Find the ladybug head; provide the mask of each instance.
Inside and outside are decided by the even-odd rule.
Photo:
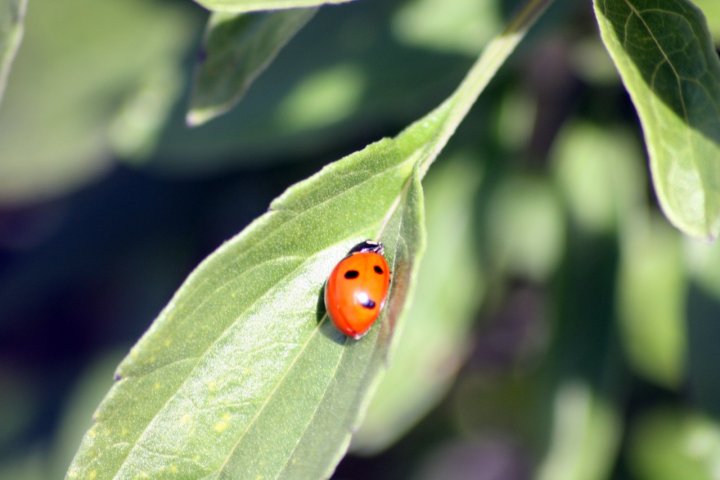
[[[350,255],[357,253],[371,252],[381,254],[381,256],[384,252],[384,247],[382,243],[369,240],[366,240],[354,246],[348,253]]]

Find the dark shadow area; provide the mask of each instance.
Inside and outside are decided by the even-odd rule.
[[[697,285],[692,284],[689,292],[687,304],[687,349],[688,353],[687,362],[688,393],[692,402],[716,419],[720,421],[720,301],[706,293],[702,288]]]

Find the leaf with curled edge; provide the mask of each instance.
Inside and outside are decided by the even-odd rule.
[[[637,109],[644,132],[655,189],[660,203],[666,215],[674,225],[688,235],[708,239],[715,239],[720,232],[720,64],[703,16],[699,9],[686,0],[594,0],[595,10],[603,40]]]

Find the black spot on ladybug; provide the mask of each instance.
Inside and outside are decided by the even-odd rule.
[[[376,305],[376,304],[373,300],[368,298],[367,300],[361,303],[362,307],[366,308],[367,309],[373,309]]]
[[[373,268],[376,273],[378,274],[382,274],[384,273],[382,268],[380,266],[376,265]]]
[[[359,276],[359,272],[356,270],[349,270],[345,272],[344,277],[344,278],[349,279],[354,279],[358,277]]]

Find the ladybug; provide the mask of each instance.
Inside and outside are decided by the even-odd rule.
[[[345,258],[340,261],[333,269],[325,285],[324,294],[324,300],[327,313],[338,330],[357,340],[366,334],[379,315],[384,305],[391,281],[391,274],[386,260],[383,254],[385,249],[381,243],[368,240],[353,247]]]

